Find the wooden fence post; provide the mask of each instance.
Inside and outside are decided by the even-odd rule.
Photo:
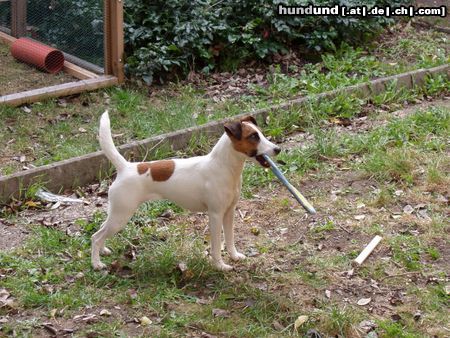
[[[118,82],[121,83],[124,81],[124,59],[123,61],[124,45],[123,18],[123,0],[104,0],[104,29],[105,43],[104,48],[105,52],[104,63],[105,75],[113,75],[118,78]]]
[[[11,35],[17,38],[19,38],[26,35],[27,17],[27,0],[12,0],[11,5]]]

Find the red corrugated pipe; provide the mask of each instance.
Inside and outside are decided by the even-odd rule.
[[[64,62],[64,56],[62,52],[56,49],[46,45],[27,38],[19,38],[11,45],[11,52],[14,57],[23,62],[33,65],[42,70],[52,73],[57,73],[63,68]]]

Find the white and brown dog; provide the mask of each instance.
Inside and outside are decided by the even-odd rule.
[[[245,256],[237,251],[234,242],[233,220],[236,206],[240,195],[244,163],[246,159],[250,158],[264,167],[270,166],[261,155],[278,155],[280,148],[266,139],[257,126],[254,117],[248,117],[224,125],[225,132],[208,155],[183,159],[174,159],[135,163],[129,162],[115,148],[111,135],[109,117],[106,111],[102,116],[100,122],[99,137],[101,148],[117,170],[117,177],[109,189],[109,202],[107,219],[92,237],[92,264],[95,269],[101,269],[106,267],[100,260],[99,254],[109,254],[110,250],[104,246],[105,240],[115,234],[123,228],[141,203],[152,200],[167,199],[184,208],[194,211],[207,211],[209,215],[209,224],[211,243],[211,254],[213,263],[218,269],[226,271],[231,270],[231,266],[224,263],[221,256],[221,233],[223,227],[226,249],[233,260],[245,259]]]

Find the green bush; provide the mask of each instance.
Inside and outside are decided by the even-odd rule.
[[[383,17],[373,17],[367,18],[328,16],[324,17],[306,16],[302,17],[282,16],[277,15],[278,4],[298,4],[305,5],[308,1],[254,0],[176,0],[170,1],[126,0],[125,5],[125,17],[127,68],[128,72],[143,78],[148,83],[153,81],[155,75],[161,76],[180,71],[185,74],[192,69],[201,69],[206,72],[218,67],[235,68],[241,61],[251,58],[263,59],[274,53],[282,52],[292,47],[312,50],[318,52],[334,50],[342,42],[353,44],[363,41],[376,33],[391,20]],[[353,0],[314,0],[308,2],[320,6],[340,4],[349,7],[362,4]],[[386,0],[370,0],[362,3],[369,6],[399,5],[400,1]]]

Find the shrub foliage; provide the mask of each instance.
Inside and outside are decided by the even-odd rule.
[[[206,72],[218,67],[233,68],[245,59],[257,57],[263,59],[274,53],[281,52],[293,47],[312,50],[318,52],[333,50],[342,42],[353,44],[360,42],[374,35],[392,20],[384,17],[372,17],[368,18],[329,16],[320,17],[310,16],[278,16],[277,9],[279,4],[300,5],[312,4],[323,6],[343,5],[349,7],[363,4],[359,1],[351,0],[315,0],[311,1],[279,0],[174,0],[170,1],[154,0],[126,0],[125,5],[127,67],[128,71],[143,78],[147,82],[153,82],[154,76],[181,71],[185,73],[191,69],[199,68]],[[399,5],[401,1],[385,0],[369,0],[362,3],[370,7],[374,6]]]

